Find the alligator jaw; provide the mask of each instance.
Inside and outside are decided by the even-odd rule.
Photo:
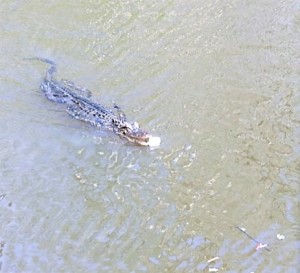
[[[147,137],[143,138],[138,138],[134,140],[134,142],[140,145],[144,146],[148,146],[152,147],[159,146],[161,141],[162,140],[158,137],[155,137],[151,135],[147,135]],[[133,140],[128,139],[131,141]]]
[[[138,144],[144,146],[148,146],[152,147],[159,146],[161,142],[161,139],[158,137],[153,136],[147,133],[146,134],[140,135],[127,135],[121,134],[119,135],[125,138],[129,141],[133,143]]]

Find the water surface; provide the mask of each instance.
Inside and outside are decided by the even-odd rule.
[[[213,272],[297,272],[299,258],[299,182],[300,178],[299,113],[299,31],[300,27],[299,6],[297,1],[121,1],[78,1],[72,4],[59,1],[3,1],[0,5],[0,60],[2,69],[0,76],[0,124],[1,128],[0,167],[0,267],[3,272]],[[129,119],[139,122],[141,126],[162,139],[162,145],[156,149],[134,146],[109,133],[99,130],[73,119],[66,114],[64,106],[48,101],[38,89],[47,68],[45,64],[23,59],[34,56],[49,58],[58,64],[57,79],[67,79],[92,90],[94,99],[108,106],[115,102],[126,112]],[[255,250],[257,244],[234,227],[237,225],[244,228],[260,242],[268,244],[269,252],[264,249]],[[285,236],[283,241],[277,238],[278,234]]]

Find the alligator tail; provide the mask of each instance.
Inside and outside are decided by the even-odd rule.
[[[26,58],[24,59],[31,60],[37,60],[48,64],[51,65],[49,69],[48,69],[46,73],[46,77],[45,78],[50,81],[52,80],[53,76],[53,75],[56,71],[56,65],[53,61],[49,60],[50,59],[35,57],[31,57],[33,58]]]
[[[51,65],[49,69],[47,70],[46,75],[46,79],[50,81],[51,79],[52,81],[53,75],[56,71],[56,64],[52,61],[48,59],[42,58],[37,58],[37,60],[38,60]]]

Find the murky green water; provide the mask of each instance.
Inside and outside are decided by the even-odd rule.
[[[300,229],[299,197],[300,157],[299,35],[300,22],[298,1],[104,1],[80,1],[69,3],[62,1],[10,1],[2,0],[0,4],[0,60],[1,64],[0,83],[0,161],[0,267],[2,272],[278,272],[296,272],[299,267]],[[65,78],[92,90],[94,99],[107,105],[115,102],[122,107],[130,119],[138,122],[153,134],[161,137],[162,144],[157,150],[130,145],[114,135],[96,129],[69,117],[62,106],[47,100],[38,89],[47,65],[22,59],[35,56],[50,58],[58,64],[57,79]],[[264,249],[255,250],[257,244],[236,228],[235,224],[242,227],[260,242],[268,244],[269,252]],[[283,241],[277,238],[278,234],[285,236]]]

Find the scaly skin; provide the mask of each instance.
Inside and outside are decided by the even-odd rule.
[[[109,130],[131,142],[143,145],[148,145],[150,136],[147,132],[139,128],[138,124],[135,122],[132,123],[128,122],[125,115],[117,105],[113,105],[117,113],[98,103],[94,102],[90,99],[91,94],[89,90],[75,86],[72,82],[66,81],[58,81],[53,78],[53,75],[56,70],[56,64],[48,59],[34,58],[33,59],[42,61],[51,65],[46,74],[40,87],[48,99],[55,102],[67,104],[67,111],[72,117],[89,123],[94,126],[103,128]]]

